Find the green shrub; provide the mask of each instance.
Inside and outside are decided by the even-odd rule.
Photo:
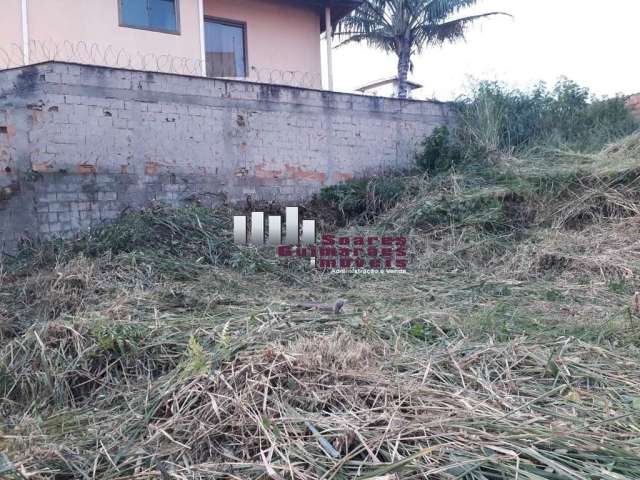
[[[433,230],[439,227],[454,225],[461,228],[472,228],[477,231],[492,232],[505,232],[527,223],[528,219],[523,210],[522,199],[510,192],[492,191],[480,191],[474,194],[445,197],[432,201],[425,201],[414,210],[408,213],[409,222],[413,227],[428,230]]]
[[[434,129],[431,135],[422,142],[422,149],[417,156],[416,161],[418,168],[423,171],[433,173],[437,173],[448,170],[459,162],[461,158],[460,149],[458,144],[452,140],[449,129],[445,126],[441,126]]]
[[[529,91],[510,89],[498,82],[479,82],[470,95],[456,103],[459,121],[454,141],[467,159],[499,151],[506,152],[521,151],[538,146],[565,147],[580,151],[593,151],[601,148],[606,144],[634,132],[639,126],[627,109],[623,97],[597,98],[587,89],[567,79],[558,82],[551,90],[542,82]]]
[[[141,348],[147,329],[141,325],[133,324],[116,324],[100,323],[94,327],[91,333],[99,346],[103,351],[110,352],[117,355],[125,355],[129,353],[134,353]]]
[[[374,216],[396,204],[406,191],[405,177],[394,175],[382,177],[377,177],[367,180],[350,180],[340,184],[328,187],[322,189],[319,195],[319,200],[329,208],[337,210],[343,223],[349,220],[360,218],[364,220],[373,218]]]

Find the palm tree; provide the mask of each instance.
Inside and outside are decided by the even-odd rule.
[[[345,40],[340,45],[353,42],[365,42],[371,46],[397,54],[398,60],[399,98],[408,98],[407,75],[412,66],[411,57],[426,47],[432,45],[441,45],[446,42],[453,42],[464,38],[466,27],[476,20],[493,15],[505,14],[501,12],[492,12],[464,17],[450,18],[464,8],[476,4],[478,0],[365,0],[355,11],[340,22],[335,34]]]

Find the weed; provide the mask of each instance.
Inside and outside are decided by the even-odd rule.
[[[633,133],[639,126],[626,107],[624,97],[596,98],[586,89],[569,80],[565,79],[559,81],[551,90],[542,82],[529,91],[511,90],[497,82],[479,82],[470,94],[459,101],[457,107],[460,119],[455,141],[459,149],[468,160],[487,156],[497,152],[521,154],[530,148],[551,147],[561,147],[581,151],[594,151],[600,149],[610,142]]]
[[[195,337],[191,336],[188,342],[185,358],[178,367],[181,377],[184,378],[205,374],[211,371],[213,366],[213,360],[211,356],[198,341]]]
[[[137,351],[141,348],[141,344],[147,330],[142,325],[136,324],[109,324],[105,322],[101,322],[92,329],[91,334],[95,339],[100,349],[119,355],[126,355]]]
[[[319,195],[319,200],[324,204],[340,212],[339,222],[344,226],[350,220],[361,222],[370,221],[383,211],[396,204],[407,191],[408,186],[405,182],[403,177],[394,175],[365,180],[351,180],[338,185],[324,188]]]
[[[550,302],[559,302],[564,300],[565,298],[562,292],[559,291],[551,288],[552,289],[548,289],[543,292],[543,299]]]
[[[632,295],[634,291],[633,286],[628,283],[625,279],[613,279],[608,282],[607,286],[611,292],[620,295]]]
[[[435,128],[431,135],[424,140],[421,146],[421,150],[416,159],[417,166],[420,170],[431,174],[435,174],[449,170],[459,164],[461,157],[460,147],[452,140],[449,129],[445,126]]]

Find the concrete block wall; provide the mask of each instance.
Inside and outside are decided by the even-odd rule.
[[[68,237],[81,230],[115,218],[126,208],[140,208],[154,200],[175,205],[195,199],[213,207],[223,202],[276,201],[282,204],[295,204],[326,186],[355,177],[373,174],[410,165],[419,142],[437,126],[452,121],[447,104],[360,96],[273,85],[51,62],[0,72],[0,244],[9,251],[19,239],[58,236]]]

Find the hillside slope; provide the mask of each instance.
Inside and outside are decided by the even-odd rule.
[[[410,256],[407,275],[334,275],[311,268],[307,261],[275,259],[272,251],[232,245],[228,212],[211,212],[195,206],[172,212],[159,207],[126,216],[119,223],[74,242],[34,246],[2,266],[0,273],[0,393],[3,421],[0,427],[0,472],[11,478],[201,478],[344,479],[348,478],[529,479],[640,479],[640,374],[637,369],[640,341],[640,300],[636,293],[640,271],[640,134],[591,155],[547,151],[537,162],[498,157],[491,166],[435,176],[388,179],[404,186],[394,200],[381,207],[381,190],[365,186],[362,208],[371,210],[341,232],[407,235]],[[303,302],[333,303],[340,297],[349,301],[340,315],[306,307]]]

